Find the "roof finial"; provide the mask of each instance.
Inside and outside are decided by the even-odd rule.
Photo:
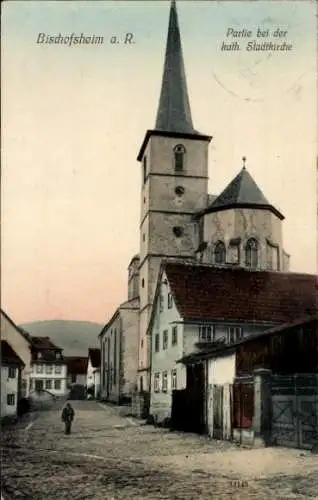
[[[244,156],[242,158],[243,164],[243,168],[245,171],[246,167],[246,157]]]

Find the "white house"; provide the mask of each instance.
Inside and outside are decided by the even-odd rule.
[[[96,348],[90,348],[88,351],[87,372],[86,379],[86,385],[88,393],[92,392],[92,396],[98,398],[100,391],[100,370],[101,358],[100,349]]]
[[[178,260],[168,259],[162,263],[155,296],[153,311],[149,327],[151,351],[151,386],[150,413],[158,422],[171,417],[172,399],[172,390],[187,389],[191,372],[190,367],[178,362],[182,358],[222,344],[234,344],[245,338],[262,332],[277,324],[281,324],[308,308],[315,309],[315,276],[295,273],[283,273],[264,271],[254,271],[226,266],[220,267]],[[210,381],[221,379],[230,382],[235,371],[234,356],[228,359],[211,361],[210,374]],[[199,402],[206,405],[206,393],[205,381],[206,374],[202,374],[202,387],[197,388],[205,397],[205,402]]]
[[[31,345],[30,336],[17,326],[11,318],[1,309],[1,340],[5,340],[17,354],[19,358],[23,361],[24,365],[21,378],[21,388],[19,397],[27,397],[29,393],[30,381],[30,376],[32,371],[31,360]]]
[[[17,417],[17,412],[19,397],[19,387],[21,383],[21,373],[25,365],[21,359],[6,340],[1,340],[1,418],[10,417]]]
[[[62,396],[66,395],[68,391],[67,386],[67,366],[64,360],[62,353],[63,350],[52,343],[48,337],[31,337],[32,347],[31,345],[32,359],[32,373],[30,379],[30,393],[46,391],[55,396]]]

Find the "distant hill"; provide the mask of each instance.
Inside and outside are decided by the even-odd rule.
[[[98,335],[104,326],[93,322],[57,320],[51,320],[49,321],[42,321],[27,323],[19,325],[33,336],[49,336],[53,343],[65,350],[62,354],[72,356],[87,356],[89,347],[98,347]]]

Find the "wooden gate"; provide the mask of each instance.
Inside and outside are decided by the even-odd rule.
[[[201,434],[205,431],[205,375],[203,362],[192,365],[188,365],[186,373],[186,392],[188,417],[188,431]]]
[[[306,449],[311,449],[314,445],[318,443],[318,374],[300,374],[298,375],[272,375],[272,440],[273,444]]]
[[[213,438],[222,440],[223,438],[223,385],[213,385]]]
[[[233,428],[240,429],[251,429],[253,425],[254,403],[254,382],[250,377],[245,379],[236,379],[233,386]]]

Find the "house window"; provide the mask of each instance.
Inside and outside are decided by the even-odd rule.
[[[172,346],[177,345],[178,338],[177,335],[178,331],[177,333],[177,326],[173,326],[172,331]]]
[[[55,380],[54,383],[54,389],[57,390],[61,390],[61,380]]]
[[[155,352],[159,352],[160,348],[160,334],[158,333],[156,333],[155,338]]]
[[[43,373],[43,367],[44,369],[43,365],[39,364],[37,364],[36,367],[36,373],[39,374]]]
[[[145,239],[145,234],[144,232],[142,236],[143,242],[145,242],[146,237]]]
[[[168,347],[168,330],[165,330],[163,333],[163,350],[166,350]]]
[[[45,381],[45,389],[49,390],[52,389],[52,380],[49,379]]]
[[[176,145],[174,149],[174,168],[176,172],[183,172],[184,168],[184,163],[185,153],[186,151],[183,145]]]
[[[15,394],[7,394],[7,405],[10,406],[15,405]]]
[[[243,331],[241,327],[230,327],[228,328],[227,337],[228,343],[234,343],[242,339],[243,339]]]
[[[33,388],[34,386],[32,378],[29,382],[29,390],[31,391]]]
[[[140,392],[143,392],[144,388],[143,390],[143,378],[141,375],[140,380]]]
[[[164,298],[162,294],[160,294],[159,299],[159,311],[162,312],[164,308]]]
[[[154,392],[159,392],[160,390],[160,373],[155,373],[154,378]]]
[[[167,392],[168,388],[168,374],[167,372],[163,372],[162,385],[162,392]]]
[[[56,365],[55,368],[55,374],[61,374],[62,370],[62,369],[61,365]]]
[[[177,373],[176,369],[175,369],[171,371],[171,389],[173,390],[177,389]]]
[[[8,378],[16,378],[16,368],[14,367],[9,367],[8,372]]]
[[[46,365],[46,373],[48,374],[52,374],[53,370],[53,366],[51,365]]]
[[[141,285],[142,283],[142,288],[144,288],[145,282],[143,277],[142,281]]]
[[[143,338],[142,340],[141,338],[141,348],[143,348],[144,342]]]
[[[210,325],[200,325],[199,328],[199,340],[205,342],[210,342],[214,341],[214,326]]]
[[[220,241],[216,243],[214,251],[215,263],[218,264],[224,264],[226,260],[226,253],[225,244],[222,242]]]
[[[147,175],[147,158],[148,157],[144,156],[143,161],[143,181],[144,185],[146,183]]]
[[[256,239],[252,238],[251,238],[247,241],[245,249],[245,258],[246,266],[250,268],[254,268],[254,269],[258,267],[258,243]]]
[[[173,300],[172,295],[171,293],[168,293],[168,309],[171,309],[173,304]]]
[[[77,376],[75,375],[77,374],[72,374],[71,377],[71,383],[76,383]]]

